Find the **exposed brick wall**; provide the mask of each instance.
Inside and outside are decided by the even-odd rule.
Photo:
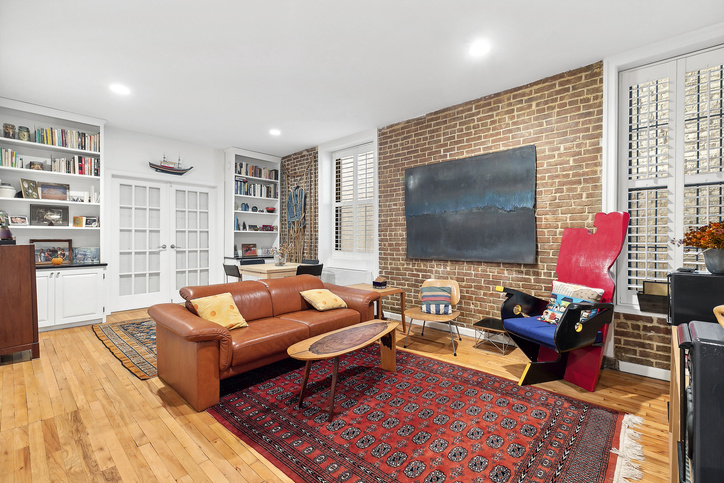
[[[625,314],[616,314],[614,321],[615,326],[614,341],[614,355],[616,360],[668,370],[670,366],[671,327],[667,325],[666,318],[659,317],[638,316],[634,318]]]
[[[380,275],[387,277],[391,285],[406,289],[408,307],[416,303],[421,283],[428,278],[451,278],[459,281],[462,297],[458,308],[462,313],[457,321],[470,325],[484,317],[498,317],[503,295],[494,291],[496,284],[522,290],[548,299],[563,229],[569,227],[593,227],[593,216],[602,209],[602,161],[603,69],[601,62],[538,81],[534,83],[454,106],[379,129],[379,200]],[[521,264],[423,260],[406,258],[406,233],[404,213],[404,171],[408,168],[478,155],[530,144],[536,145],[537,165],[536,196],[537,263],[528,265]],[[669,332],[664,320],[615,314],[614,354],[617,360],[665,369],[669,367]],[[308,150],[284,158],[282,162],[301,170],[310,157],[314,157],[316,170],[316,150]],[[386,297],[383,302],[386,310],[399,312],[398,297]]]
[[[306,226],[304,240],[303,259],[318,259],[318,214],[318,152],[317,148],[311,148],[306,150],[283,157],[281,161],[282,171],[280,197],[281,201],[280,220],[280,238],[282,243],[288,242],[288,230],[286,214],[286,205],[287,195],[292,188],[297,185],[304,187],[306,191]]]
[[[543,298],[548,298],[563,230],[567,227],[593,227],[593,216],[602,209],[602,162],[603,70],[601,62],[538,81],[534,83],[454,106],[380,129],[378,142],[380,203],[379,216],[380,253],[380,271],[393,285],[405,288],[410,305],[416,302],[420,285],[426,278],[451,278],[459,281],[462,297],[458,308],[462,313],[458,320],[468,326],[484,317],[497,317],[504,296],[494,291],[496,284],[523,290]],[[489,153],[530,144],[536,145],[537,166],[536,197],[537,264],[519,264],[406,259],[406,237],[404,211],[404,171],[408,168]],[[614,352],[617,359],[655,367],[668,368],[668,334],[659,321],[617,314]],[[398,311],[396,297],[387,297],[384,304],[388,310]],[[624,335],[618,336],[619,325]]]

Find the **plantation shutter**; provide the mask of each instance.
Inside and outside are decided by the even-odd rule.
[[[374,247],[374,221],[375,175],[374,152],[370,143],[334,153],[335,165],[335,200],[334,204],[335,214],[334,246],[336,251],[351,252],[372,252]]]
[[[621,197],[630,214],[625,267],[618,267],[618,302],[635,304],[635,295],[645,280],[666,281],[668,272],[682,266],[705,270],[700,251],[685,251],[671,241],[683,238],[684,231],[721,219],[723,214],[724,176],[722,149],[722,109],[724,48],[622,72],[620,79],[620,105],[621,127],[619,152]]]

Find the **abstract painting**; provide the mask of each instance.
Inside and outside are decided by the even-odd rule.
[[[407,235],[407,257],[425,259],[525,263],[535,263],[536,257],[535,195],[536,163],[535,146],[525,146],[504,151],[407,169],[405,173],[405,211]]]

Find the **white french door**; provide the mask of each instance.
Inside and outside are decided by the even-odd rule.
[[[202,187],[131,179],[113,178],[112,195],[116,205],[117,228],[112,240],[113,299],[111,305],[113,311],[147,307],[157,303],[182,301],[177,290],[189,285],[205,285],[209,283],[210,263],[212,257],[210,243],[211,223],[210,208],[212,204],[213,191]]]

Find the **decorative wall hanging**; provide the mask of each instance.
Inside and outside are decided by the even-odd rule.
[[[179,155],[178,161],[176,162],[168,161],[164,153],[163,160],[159,163],[155,163],[149,162],[149,166],[156,171],[164,173],[177,175],[181,175],[185,174],[193,168],[193,166],[188,168],[182,168],[182,164]]]
[[[405,173],[405,209],[407,236],[407,258],[518,263],[536,263],[536,231],[534,205],[535,201],[536,159],[535,146],[525,146],[509,150],[407,169]]]

